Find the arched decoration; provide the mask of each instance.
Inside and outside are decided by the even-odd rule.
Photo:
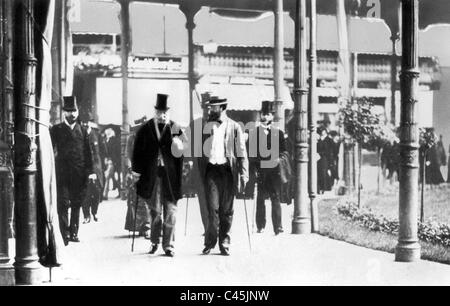
[[[268,15],[268,12],[260,11],[235,10],[225,9],[218,9],[212,8],[210,13],[213,13],[221,17],[227,18],[244,20],[251,21],[255,21],[265,17]]]

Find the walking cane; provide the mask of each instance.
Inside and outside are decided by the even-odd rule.
[[[246,200],[244,195],[244,203],[245,213],[247,229],[248,238],[249,244],[250,252],[252,251],[251,238],[250,229],[248,220],[247,205]]]
[[[254,197],[253,201],[253,205],[252,220],[252,233],[256,232],[255,231],[255,227],[256,211],[256,201]]]
[[[187,228],[188,214],[189,200],[189,196],[187,196],[186,199],[186,209],[185,224],[185,232],[184,234],[186,237],[187,233]]]
[[[131,251],[134,252],[135,238],[136,234],[137,218],[138,201],[138,197],[137,190],[136,188],[135,201],[136,199],[135,203],[134,220],[133,232],[132,243]]]

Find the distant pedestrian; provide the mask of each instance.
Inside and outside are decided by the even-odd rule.
[[[335,158],[333,153],[334,151],[334,143],[328,136],[328,132],[326,128],[319,128],[319,135],[320,137],[317,143],[317,153],[319,154],[320,158],[317,165],[318,177],[318,194],[324,194],[325,191],[329,191],[332,189],[333,181],[332,174],[332,170]]]
[[[438,160],[439,160],[441,174],[445,172],[445,168],[447,165],[447,156],[444,144],[443,143],[443,135],[440,135],[439,139],[436,144],[436,152]]]
[[[92,118],[86,125],[89,141],[91,155],[93,162],[93,168],[96,175],[96,180],[90,179],[88,183],[87,193],[83,205],[84,224],[91,222],[91,214],[95,222],[99,221],[97,216],[99,204],[102,202],[102,195],[104,183],[103,171],[101,153],[101,145],[99,131],[98,126]]]
[[[255,148],[249,148],[249,152],[256,151],[256,157],[249,156],[250,163],[256,169],[257,177],[257,195],[256,220],[257,232],[262,234],[266,225],[266,210],[265,201],[268,196],[270,198],[272,207],[271,212],[273,228],[275,235],[283,233],[281,199],[282,186],[281,167],[281,158],[289,159],[285,139],[285,135],[283,131],[273,125],[275,109],[275,103],[271,101],[263,101],[260,116],[260,123],[255,130],[249,132],[249,137],[255,137],[256,141],[250,141]],[[262,154],[262,150],[277,154],[275,156]],[[271,160],[275,161],[273,165],[264,165]],[[275,146],[272,142],[273,140],[277,142],[276,146],[277,150],[274,150]]]
[[[426,183],[433,185],[439,185],[445,182],[441,172],[441,167],[442,157],[437,144],[433,145],[426,153]]]
[[[384,171],[386,179],[390,180],[391,185],[398,178],[399,160],[399,150],[398,141],[395,139],[385,144],[382,151],[381,158],[382,167]]]
[[[105,198],[108,199],[109,187],[109,181],[112,180],[113,182],[113,190],[117,190],[118,194],[117,198],[121,197],[120,196],[121,182],[121,143],[120,138],[111,127],[105,130],[106,137],[107,157],[107,171],[108,177],[106,177],[106,186],[108,186],[108,189],[105,189]]]
[[[340,177],[339,176],[339,155],[340,151],[341,141],[340,137],[337,131],[330,131],[329,136],[329,137],[332,141],[332,143],[330,141],[330,145],[332,144],[332,148],[333,148],[332,152],[330,156],[331,158],[331,162],[330,160],[329,165],[331,172],[331,178],[333,183],[331,184],[336,185],[339,181]]]

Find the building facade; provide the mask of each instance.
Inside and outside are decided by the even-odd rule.
[[[229,110],[255,112],[259,109],[261,100],[273,100],[273,48],[265,46],[237,46],[208,43],[201,45],[195,45],[194,69],[197,82],[196,89],[197,94],[208,91],[225,96],[229,99]],[[74,92],[79,98],[82,110],[82,117],[94,114],[101,124],[121,124],[121,99],[120,36],[113,34],[87,33],[74,33],[75,73]],[[152,116],[152,104],[157,92],[166,92],[173,96],[173,118],[187,126],[189,115],[188,57],[165,54],[134,54],[129,59],[130,95],[130,111],[131,119],[138,119],[144,114]],[[391,111],[391,54],[352,53],[353,79],[357,80],[354,87],[354,96],[370,98],[376,106],[377,111],[389,118]],[[337,116],[340,106],[340,86],[343,74],[342,67],[339,63],[339,52],[334,50],[318,50],[318,70],[317,91],[319,102],[319,120],[330,120],[333,127],[337,125]],[[426,127],[433,126],[433,113],[435,92],[440,89],[440,70],[437,60],[431,57],[420,57],[420,78],[419,125]],[[293,108],[293,102],[290,94],[293,86],[294,50],[286,47],[284,56],[285,62],[284,73],[285,85],[283,89],[283,110],[287,117]],[[397,76],[396,91],[396,114],[400,113],[400,81]],[[196,103],[194,110],[194,117],[201,115],[200,103]],[[398,58],[398,71],[400,71],[400,58]],[[399,122],[398,115],[395,122]]]

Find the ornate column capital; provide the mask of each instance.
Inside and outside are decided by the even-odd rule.
[[[195,17],[195,15],[199,12],[201,8],[201,4],[192,1],[188,1],[190,2],[188,5],[187,1],[183,1],[179,6],[180,11],[186,16],[186,21],[187,19],[186,26],[187,30],[191,30],[195,29],[196,25],[194,21]]]

